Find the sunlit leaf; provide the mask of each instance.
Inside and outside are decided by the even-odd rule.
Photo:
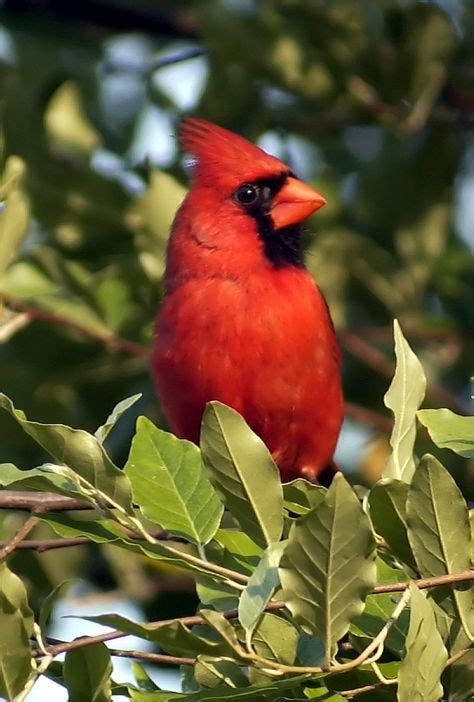
[[[78,430],[61,424],[42,424],[38,422],[28,421],[23,411],[15,409],[10,399],[5,394],[0,394],[0,407],[8,412],[15,419],[25,432],[29,435],[58,462],[72,471],[65,474],[74,482],[74,472],[103,495],[103,499],[108,498],[127,510],[132,512],[131,499],[131,491],[127,477],[111,460],[98,440],[93,436],[82,430]]]
[[[269,452],[261,440],[247,425],[241,416],[229,407],[217,402],[212,402],[207,405],[204,415],[201,432],[201,447],[204,460],[209,470],[211,480],[222,496],[228,508],[246,533],[260,546],[265,547],[280,539],[283,527],[283,495],[278,470]]]
[[[441,448],[447,448],[467,458],[474,457],[474,416],[460,416],[448,409],[431,409],[429,410],[419,410],[417,413],[418,420],[427,428],[433,442]]]
[[[141,393],[134,395],[119,402],[107,418],[105,423],[98,428],[95,433],[95,437],[102,443],[103,443],[122,415],[142,397]]]
[[[426,386],[426,381],[421,364],[404,337],[397,320],[394,320],[395,351],[397,362],[395,374],[391,384],[384,398],[385,404],[394,414],[394,424],[390,440],[392,453],[383,471],[383,477],[397,479],[409,483],[415,469],[415,463],[413,457],[413,450],[416,433],[416,413],[424,397]]]
[[[134,499],[148,518],[166,529],[186,537],[196,543],[206,544],[212,539],[220,523],[223,507],[214,489],[205,474],[199,449],[191,442],[179,439],[173,435],[158,428],[145,417],[139,417],[137,424],[137,430],[133,440],[125,471],[131,482]]]
[[[280,580],[284,591],[283,596],[292,614],[305,630],[321,638],[325,646],[326,662],[330,659],[332,647],[347,631],[350,623],[363,609],[365,597],[375,583],[375,545],[369,521],[352,489],[342,475],[336,475],[323,501],[311,512],[294,523],[291,528],[287,546],[280,563]]]
[[[80,91],[76,83],[72,81],[66,81],[57,89],[51,98],[44,115],[45,126],[46,132],[54,149],[67,152],[71,151],[90,152],[99,146],[101,141],[100,135],[94,128],[87,118],[83,108]]]
[[[52,472],[50,468],[51,464],[45,464],[36,468],[28,470],[22,470],[11,464],[0,464],[0,486],[6,487],[10,490],[29,490],[41,492],[52,492],[76,498],[81,498],[81,493],[76,484],[66,476]]]
[[[433,456],[425,455],[415,473],[408,495],[407,504],[408,536],[421,577],[431,577],[464,571],[470,569],[470,526],[467,506],[459,489],[447,470]],[[472,594],[472,588],[465,584],[453,585],[452,592],[458,613],[467,634],[472,637],[474,628],[474,614]],[[442,589],[434,595],[440,603],[450,598],[450,590]]]
[[[399,702],[435,702],[440,699],[443,693],[440,677],[447,659],[447,653],[437,628],[432,607],[429,601],[415,585],[410,584],[411,596],[410,620],[406,644],[406,654],[401,663],[398,679],[398,691],[397,698]]]

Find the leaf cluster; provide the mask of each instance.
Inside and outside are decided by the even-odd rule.
[[[36,622],[28,604],[26,586],[4,561],[0,575],[0,626],[9,633],[0,642],[0,691],[9,700],[19,699],[43,673],[67,688],[70,700],[109,699],[118,690],[133,700],[334,699],[358,698],[370,700],[468,700],[472,694],[473,649],[472,546],[470,515],[465,500],[448,471],[430,454],[418,461],[414,454],[417,414],[437,444],[471,457],[473,453],[474,422],[440,410],[418,410],[425,388],[423,369],[395,322],[397,369],[385,401],[393,413],[392,452],[382,478],[361,499],[340,473],[327,489],[300,479],[282,485],[277,468],[265,446],[235,411],[215,401],[208,405],[202,423],[200,448],[156,427],[150,420],[140,416],[123,470],[112,463],[104,442],[120,417],[137,398],[123,401],[94,435],[65,426],[31,421],[3,394],[0,405],[51,457],[51,461],[24,472],[11,464],[1,467],[0,484],[8,490],[51,492],[85,501],[91,510],[84,519],[67,513],[38,512],[37,517],[62,538],[78,536],[182,569],[195,579],[200,603],[197,616],[139,623],[112,613],[87,618],[150,643],[185,671],[183,693],[161,691],[137,663],[135,685],[117,686],[111,678],[111,655],[101,638],[80,639],[74,646],[48,643],[46,623],[56,592],[48,598]],[[167,541],[157,538],[157,528],[167,531]],[[63,664],[54,659],[62,651],[67,653]]]

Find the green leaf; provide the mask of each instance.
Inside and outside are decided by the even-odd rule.
[[[60,153],[79,152],[89,153],[100,146],[101,136],[88,120],[82,104],[81,94],[78,86],[74,81],[68,80],[58,87],[50,99],[44,114],[45,131],[51,143],[51,147]]]
[[[263,551],[253,540],[244,533],[233,529],[218,529],[214,538],[217,543],[224,547],[223,565],[233,570],[236,570],[245,574],[252,574],[260,561]]]
[[[195,677],[200,686],[207,688],[213,688],[219,685],[225,685],[231,688],[240,688],[248,686],[249,682],[243,673],[239,665],[231,661],[199,655],[194,668]]]
[[[159,690],[158,686],[154,682],[150,677],[145,669],[137,662],[132,662],[132,668],[135,680],[138,686],[142,691],[147,692],[153,692]]]
[[[121,538],[121,534],[120,527],[112,520],[103,519],[91,520],[83,519],[74,517],[66,513],[60,513],[56,514],[49,514],[39,515],[40,519],[51,527],[57,535],[63,538],[73,538],[79,536],[84,536],[96,543],[107,543],[117,541]]]
[[[74,482],[74,472],[96,490],[132,514],[131,491],[127,476],[113,463],[98,440],[93,436],[82,430],[77,430],[61,424],[44,424],[27,420],[23,411],[16,409],[10,399],[0,392],[0,408],[4,409],[15,419],[25,432],[31,437],[60,464],[65,466],[71,470],[64,473]]]
[[[232,655],[233,649],[224,642],[211,639],[205,636],[206,630],[203,626],[193,627],[192,631],[179,621],[164,625],[142,624],[134,622],[120,615],[112,613],[93,616],[81,616],[80,618],[119,630],[157,644],[171,655],[186,655],[199,653],[215,657]]]
[[[445,468],[433,456],[425,455],[416,471],[408,493],[407,505],[408,535],[418,569],[422,577],[433,577],[467,570],[471,567],[470,558],[470,529],[468,509],[462,495],[453,479]],[[452,586],[452,591],[456,608],[467,635],[472,638],[473,624],[472,589],[467,585],[460,584]],[[434,594],[436,599],[450,597],[451,590],[444,588]]]
[[[410,584],[411,596],[410,621],[406,644],[406,654],[401,664],[398,679],[398,702],[435,702],[441,698],[443,690],[440,680],[441,674],[447,660],[447,653],[440,635],[436,627],[435,617],[431,604],[414,584]]]
[[[228,610],[237,608],[239,600],[235,589],[225,584],[202,575],[196,575],[196,591],[201,603],[207,607],[211,607],[216,610],[223,612]]]
[[[66,655],[63,672],[65,682],[69,695],[68,702],[83,702],[87,700],[91,702],[110,702],[111,698],[111,683],[112,665],[109,651],[105,644],[100,643],[70,651]]]
[[[289,511],[299,515],[305,514],[316,506],[325,498],[326,488],[313,484],[302,478],[298,478],[288,483],[283,484],[284,507]]]
[[[418,410],[417,415],[420,422],[427,428],[431,438],[434,443],[441,448],[447,448],[466,458],[474,457],[474,416],[461,416],[456,414],[450,410],[442,408],[443,409]]]
[[[159,692],[146,693],[129,687],[129,692],[133,702],[171,702],[178,699],[184,702],[200,702],[247,699],[253,702],[267,702],[271,700],[279,700],[283,691],[297,686],[308,679],[308,675],[302,675],[275,681],[271,681],[242,688],[236,689],[225,686],[220,686],[212,689],[189,693]]]
[[[27,634],[31,636],[33,630],[34,616],[28,602],[25,586],[20,578],[10,570],[3,561],[0,565],[0,591],[12,606],[21,613]]]
[[[293,615],[305,630],[321,638],[325,646],[326,662],[329,662],[333,646],[347,631],[351,622],[363,609],[365,597],[375,584],[375,545],[369,521],[354,492],[342,475],[336,475],[323,501],[311,512],[294,522],[290,530],[288,544],[280,563],[280,579],[284,592],[284,599]]]
[[[278,567],[283,551],[286,546],[286,541],[282,541],[270,545],[265,551],[257,567],[251,576],[247,585],[243,591],[240,597],[238,610],[239,614],[239,620],[243,627],[251,632],[254,628],[276,589],[279,585],[279,580]]]
[[[41,604],[38,621],[38,624],[43,634],[45,634],[51,612],[56,602],[59,598],[60,593],[64,590],[67,590],[72,583],[75,582],[74,579],[68,579],[58,584],[46,597]]]
[[[290,622],[280,616],[267,612],[264,613],[254,631],[252,639],[252,645],[258,655],[286,664],[291,665],[295,663],[296,654],[299,636],[297,628]]]
[[[159,429],[145,417],[140,417],[137,422],[137,431],[133,439],[131,448],[125,471],[130,480],[134,499],[138,504],[146,517],[168,530],[184,536],[197,544],[206,544],[212,539],[219,525],[223,511],[223,507],[216,493],[204,472],[199,449],[191,442],[179,439],[173,435]]]
[[[350,634],[366,639],[375,637],[381,630],[392,615],[396,600],[394,594],[371,594],[367,596],[363,613],[352,622],[350,629]],[[400,658],[404,648],[409,618],[408,613],[405,609],[391,628],[385,641],[385,647]],[[390,567],[378,557],[377,562],[377,585],[382,585],[408,581],[408,576],[402,571]]]
[[[474,648],[471,648],[464,656],[446,669],[449,676],[449,694],[447,699],[451,702],[471,702],[474,697]]]
[[[262,441],[248,426],[240,415],[230,408],[218,402],[211,402],[207,406],[204,414],[201,431],[201,444],[203,459],[210,472],[211,480],[224,499],[226,505],[246,533],[258,544],[264,548],[272,543],[280,540],[283,528],[283,494],[278,470],[268,450]]]
[[[398,480],[382,480],[372,487],[368,499],[371,519],[376,532],[385,540],[394,555],[404,563],[416,571],[416,565],[408,539],[406,517],[406,503],[408,492],[408,484]]]
[[[243,657],[245,661],[245,653],[239,642],[236,631],[232,625],[221,613],[210,610],[201,609],[200,613],[201,615],[211,628],[215,630],[229,646],[237,657]]]
[[[14,187],[7,195],[6,199],[0,212],[0,279],[14,257],[28,230],[29,216],[28,202],[20,189]],[[16,157],[10,157],[9,163],[12,164],[12,159],[19,163],[17,166],[13,164],[14,168],[19,168],[23,169],[23,163]]]
[[[27,601],[25,588],[21,580],[9,570],[5,563],[0,563],[0,695],[11,701],[22,691],[32,671],[30,646],[29,641],[33,627],[33,615]]]
[[[51,492],[75,498],[81,498],[82,494],[75,483],[70,480],[67,476],[52,472],[49,464],[45,464],[36,468],[28,470],[22,470],[12,464],[0,464],[0,486],[6,487],[10,490],[30,490],[40,492]]]
[[[139,393],[125,399],[118,403],[106,420],[106,422],[97,429],[95,433],[95,436],[100,443],[103,443],[122,415],[143,396]]]
[[[424,398],[426,387],[426,380],[421,364],[404,337],[397,320],[394,320],[395,351],[397,362],[395,374],[391,384],[384,398],[385,406],[392,410],[394,417],[394,424],[390,440],[392,453],[383,471],[383,478],[393,478],[409,483],[415,470],[415,463],[413,457],[413,451],[416,434],[416,412]]]

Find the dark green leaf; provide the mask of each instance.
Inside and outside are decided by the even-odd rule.
[[[29,641],[33,626],[33,616],[27,601],[25,587],[19,578],[9,570],[5,563],[0,563],[0,694],[10,702],[22,691],[32,671],[31,656]]]
[[[69,702],[83,702],[87,700],[91,702],[111,702],[111,681],[112,665],[109,652],[105,644],[100,643],[70,651],[66,655],[63,672],[65,682],[69,695]]]
[[[305,514],[319,504],[324,498],[326,490],[323,486],[313,484],[302,478],[298,478],[288,483],[283,484],[284,507],[289,511],[300,515]]]
[[[369,502],[370,514],[375,530],[386,542],[394,555],[404,563],[416,571],[416,565],[408,539],[406,517],[406,503],[408,492],[408,484],[399,480],[383,480],[373,486],[369,494]]]
[[[365,597],[375,584],[375,545],[369,520],[352,489],[342,475],[336,475],[325,498],[314,510],[298,520],[291,527],[288,544],[280,563],[280,577],[286,603],[295,618],[308,632],[316,635],[324,642],[327,663],[334,645],[347,631],[350,623],[363,609]]]
[[[443,693],[440,677],[447,659],[447,653],[437,629],[433,610],[431,604],[417,587],[411,584],[411,598],[410,621],[406,644],[406,654],[401,664],[399,673],[398,696],[398,702],[437,702],[441,697]]]
[[[461,493],[453,479],[443,466],[433,456],[425,455],[416,471],[409,490],[407,502],[408,536],[421,577],[433,577],[467,570],[471,567],[470,558],[470,529],[468,509]],[[473,627],[472,591],[470,587],[462,584],[453,586],[452,591],[456,607],[466,633],[472,637]],[[451,595],[445,589],[435,595],[444,598]]]
[[[117,614],[105,614],[81,618],[101,624],[153,642],[157,644],[171,655],[185,655],[201,653],[215,657],[221,655],[231,655],[233,650],[225,642],[212,640],[195,632],[203,633],[204,627],[195,627],[192,631],[180,622],[175,622],[161,626],[156,626],[149,624],[142,624],[131,621]]]
[[[202,687],[209,688],[214,688],[219,685],[225,685],[231,688],[240,688],[248,686],[249,682],[243,673],[239,665],[231,661],[200,655],[194,667],[194,672],[196,680]]]

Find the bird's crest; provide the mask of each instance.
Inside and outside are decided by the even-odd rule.
[[[180,131],[180,142],[184,150],[190,153],[195,159],[194,169],[196,178],[205,181],[216,181],[231,188],[235,187],[245,181],[252,181],[262,178],[274,177],[287,172],[289,168],[276,158],[268,154],[242,137],[221,127],[204,120],[188,118],[183,121]]]

